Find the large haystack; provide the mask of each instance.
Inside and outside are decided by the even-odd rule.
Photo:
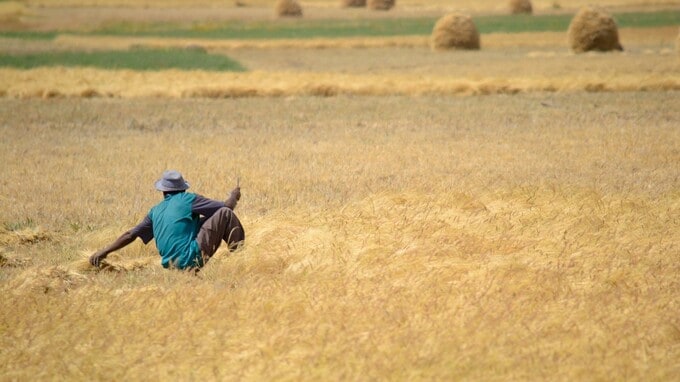
[[[366,0],[342,0],[341,4],[343,8],[344,7],[365,7],[366,5]]]
[[[431,38],[431,45],[434,50],[445,50],[456,49],[475,50],[480,49],[480,40],[478,31],[470,16],[456,13],[452,13],[443,17],[437,21],[434,27]]]
[[[395,0],[367,0],[367,4],[368,8],[375,10],[388,10],[394,7],[395,5]]]
[[[579,53],[590,51],[600,51],[623,50],[619,41],[618,28],[612,16],[600,8],[592,6],[587,6],[580,9],[571,22],[568,32],[569,41],[571,48],[574,52]]]
[[[533,9],[532,8],[532,4],[530,0],[510,0],[509,4],[510,12],[513,14],[532,14]]]
[[[299,3],[295,0],[277,0],[275,7],[275,11],[277,16],[282,17],[301,17],[303,12],[302,13],[302,8]]]

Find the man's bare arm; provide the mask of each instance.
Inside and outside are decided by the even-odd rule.
[[[113,252],[121,249],[133,242],[137,238],[128,231],[124,233],[109,246],[97,252],[90,257],[89,260],[92,265],[98,267],[100,266],[101,260],[105,259],[108,255]]]

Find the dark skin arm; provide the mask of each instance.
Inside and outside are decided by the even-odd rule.
[[[232,210],[234,210],[237,204],[241,197],[240,186],[236,185],[238,186],[232,190],[229,197],[225,202],[226,207],[227,207]]]
[[[133,236],[129,231],[124,233],[109,246],[99,251],[94,254],[89,258],[89,262],[94,266],[99,267],[101,263],[101,260],[105,259],[108,255],[113,252],[121,249],[133,242],[136,238],[136,236]]]

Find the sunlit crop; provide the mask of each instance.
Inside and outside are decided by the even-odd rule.
[[[44,56],[70,50],[34,69],[0,67],[0,380],[265,380],[387,380],[569,380],[677,380],[680,355],[680,119],[677,26],[621,28],[623,52],[570,54],[565,32],[481,34],[481,51],[434,52],[426,36],[228,40],[97,35],[103,17],[188,20],[197,15],[219,13],[213,0],[187,3],[178,1],[63,0],[59,9],[54,2],[31,0],[0,5],[9,18],[0,41],[0,54]],[[91,267],[87,258],[139,222],[161,197],[152,184],[165,169],[178,169],[191,184],[190,191],[222,200],[239,181],[243,195],[236,211],[246,231],[245,245],[233,253],[221,249],[198,274],[163,269],[154,245],[137,242],[108,257],[103,268]],[[77,64],[80,53],[100,57],[120,51],[173,47],[197,56],[226,54],[247,71],[191,70],[117,70],[98,61],[98,69]],[[440,13],[448,2],[402,1],[386,15],[360,16],[377,19]],[[325,1],[301,1],[305,18],[346,17],[364,12]],[[265,0],[228,5],[246,20],[273,17]],[[569,12],[578,2],[534,1],[534,12]],[[612,0],[604,5],[658,10],[669,2]],[[505,3],[461,1],[460,7],[496,15]],[[76,58],[75,68],[57,65],[62,57]]]
[[[102,100],[2,101],[2,199],[2,293],[0,358],[7,378],[124,379],[206,378],[227,379],[451,379],[639,378],[673,379],[680,338],[677,303],[679,260],[678,109],[669,93],[484,96],[465,98],[355,97],[172,101],[164,100]],[[197,193],[222,198],[240,176],[244,196],[237,210],[246,228],[247,246],[232,254],[222,252],[197,276],[161,269],[154,247],[135,244],[109,259],[110,271],[94,272],[85,257],[137,222],[159,198],[151,184],[166,167],[182,169]]]

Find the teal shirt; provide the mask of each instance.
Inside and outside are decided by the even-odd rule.
[[[148,216],[152,222],[153,232],[157,247],[162,259],[162,266],[166,268],[171,266],[181,269],[204,266],[200,249],[196,239],[199,228],[199,215],[192,212],[192,205],[197,195],[190,193],[179,193],[170,195],[166,195],[163,201],[151,209]]]

